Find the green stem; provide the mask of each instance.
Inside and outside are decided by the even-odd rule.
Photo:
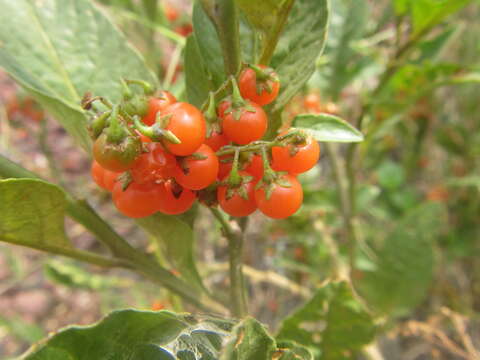
[[[348,239],[349,247],[350,266],[351,266],[350,272],[353,273],[355,269],[355,264],[357,237],[354,224],[354,220],[357,208],[356,203],[357,183],[356,172],[358,163],[355,159],[358,147],[358,143],[351,143],[347,148],[345,169],[346,167],[346,177],[348,184],[348,211],[343,211],[343,219],[346,231],[346,238]],[[403,65],[409,54],[414,50],[417,43],[433,29],[433,27],[428,27],[416,34],[393,54],[389,61],[385,71],[382,75],[377,85],[372,91],[368,99],[376,99],[380,94],[391,79]],[[362,131],[364,118],[371,110],[374,104],[370,101],[363,104],[362,108],[358,117],[357,124],[357,129]]]
[[[287,0],[283,6],[281,11],[278,15],[277,21],[276,22],[266,37],[265,36],[264,47],[259,63],[264,65],[268,65],[273,55],[281,34],[295,1],[296,0]]]
[[[240,45],[238,11],[234,0],[201,0],[202,6],[215,25],[220,41],[222,49],[226,75],[235,75],[239,72],[241,63],[241,56]]]
[[[246,145],[240,146],[229,146],[222,150],[222,149],[217,152],[217,156],[221,156],[233,154],[237,151],[241,153],[250,152],[256,152],[260,151],[264,148],[268,149],[276,146],[280,146],[285,143],[288,139],[293,137],[299,134],[303,134],[301,130],[294,130],[272,141],[256,141]]]
[[[349,185],[351,185],[346,174],[345,164],[341,163],[341,160],[337,152],[336,146],[332,144],[326,143],[325,147],[332,167],[333,173],[339,192],[341,212],[345,230],[347,235],[349,262],[350,272],[355,268],[356,238],[356,234],[354,230],[353,218],[351,213],[352,209],[350,201]],[[353,276],[351,272],[349,276]]]
[[[231,310],[232,316],[239,318],[244,318],[248,313],[247,297],[243,272],[242,254],[243,250],[243,242],[244,232],[236,231],[232,228],[231,224],[226,220],[218,209],[214,208],[210,208],[212,213],[222,226],[224,234],[228,241],[229,253],[230,292]]]
[[[107,268],[121,267],[126,268],[132,268],[131,264],[124,260],[116,258],[110,258],[86,251],[81,250],[73,248],[68,248],[60,247],[42,243],[41,245],[31,244],[25,245],[3,239],[1,240],[14,245],[24,246],[35,249],[41,251],[51,253],[51,254],[63,256],[77,260],[95,265]]]

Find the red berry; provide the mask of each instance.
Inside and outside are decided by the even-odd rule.
[[[273,187],[269,198],[267,198],[265,186],[255,190],[255,200],[260,211],[264,214],[275,219],[282,219],[293,215],[301,206],[303,199],[303,191],[301,186],[296,177],[287,174],[282,176],[281,181],[289,183],[288,188],[277,183],[272,184]]]
[[[195,190],[200,190],[206,188],[216,180],[218,174],[219,164],[217,156],[208,145],[202,144],[199,149],[196,150],[195,153],[181,160],[175,171],[175,179],[180,185],[188,189]]]
[[[250,100],[261,106],[265,106],[275,100],[278,95],[280,87],[280,82],[278,81],[276,73],[272,69],[268,69],[266,66],[260,65],[258,67],[270,74],[263,80],[257,79],[257,75],[254,69],[247,67],[242,72],[239,79],[239,86],[240,92],[243,98]]]
[[[248,102],[247,106],[243,108],[235,110],[223,112],[222,125],[223,130],[228,139],[240,145],[245,145],[253,141],[261,139],[267,130],[268,122],[267,116],[263,109],[258,105],[252,102]]]

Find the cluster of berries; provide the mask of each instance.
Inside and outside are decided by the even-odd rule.
[[[208,108],[204,113],[191,104],[177,101],[173,95],[164,91],[154,97],[145,98],[145,106],[127,96],[127,102],[120,106],[110,106],[110,110],[96,117],[91,128],[94,138],[92,176],[98,185],[112,192],[113,200],[118,210],[129,217],[138,218],[148,216],[158,212],[173,215],[187,211],[197,199],[208,206],[219,206],[229,215],[239,217],[248,216],[258,209],[267,216],[274,218],[285,218],[295,213],[303,202],[303,191],[295,175],[309,170],[318,162],[320,151],[318,143],[311,137],[300,130],[292,129],[285,131],[272,141],[261,141],[268,129],[268,118],[262,107],[272,102],[278,95],[280,84],[272,69],[248,65],[241,73],[238,80],[231,78],[232,93],[217,104],[212,93]]]

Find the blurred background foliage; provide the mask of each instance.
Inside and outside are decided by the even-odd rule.
[[[251,313],[274,329],[282,318],[311,293],[312,288],[328,279],[345,277],[348,262],[354,265],[352,280],[356,289],[377,317],[380,330],[378,341],[363,356],[376,359],[421,359],[478,359],[480,351],[480,195],[480,112],[480,2],[460,0],[331,0],[332,15],[326,52],[317,60],[317,70],[300,94],[293,99],[286,111],[287,119],[304,112],[337,114],[355,125],[361,117],[366,140],[359,145],[355,160],[357,185],[352,196],[355,206],[353,221],[358,247],[352,255],[342,202],[342,187],[348,174],[341,170],[348,153],[347,145],[325,145],[319,166],[300,177],[305,186],[305,201],[300,213],[286,220],[274,221],[255,215],[248,231],[245,259],[251,297]],[[67,323],[90,323],[113,309],[131,307],[182,311],[187,309],[181,300],[121,270],[103,270],[58,258],[50,258],[26,249],[0,245],[0,358],[7,358],[20,354],[28,345]],[[159,253],[143,233],[130,222],[116,215],[106,195],[94,187],[89,178],[89,161],[56,124],[2,73],[1,78],[0,151],[28,167],[90,199],[99,212],[113,219],[114,226],[131,241],[155,254]],[[191,30],[191,3],[180,1],[98,0],[99,5],[113,18],[128,38],[144,55],[163,87],[182,99],[186,98],[182,55],[186,37]],[[203,209],[198,209],[196,250],[202,273],[210,286],[221,288],[225,285],[226,249],[219,230]],[[82,227],[75,225],[67,228],[75,243],[86,249],[97,246]]]

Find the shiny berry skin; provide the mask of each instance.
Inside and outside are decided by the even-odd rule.
[[[283,147],[272,147],[272,168],[277,171],[287,171],[294,174],[304,173],[314,167],[318,162],[320,155],[320,147],[317,141],[310,136],[307,136],[304,144],[289,144]],[[297,151],[292,157],[291,151]]]
[[[257,80],[257,73],[251,68],[246,67],[241,73],[238,84],[242,97],[251,101],[261,106],[264,106],[274,101],[278,95],[280,87],[280,82],[277,80],[273,80],[276,78],[276,74],[270,69],[271,73],[271,77],[264,80]],[[258,66],[263,69],[267,68],[262,65]]]
[[[105,133],[100,135],[94,143],[93,148],[93,157],[99,164],[99,165],[108,170],[116,172],[122,172],[131,168],[136,158],[140,155],[142,148],[142,144],[139,137],[128,136],[119,144],[115,144],[107,142],[107,136]]]
[[[111,192],[120,173],[107,170],[102,167],[95,161],[93,160],[91,170],[91,175],[96,184],[102,188],[106,190]]]
[[[164,112],[165,116],[171,115],[167,123],[165,129],[170,131],[182,142],[179,144],[174,144],[165,140],[164,143],[168,150],[172,153],[178,156],[186,156],[195,152],[205,140],[206,134],[206,122],[202,113],[194,106],[190,104],[182,102],[178,102],[167,107]]]
[[[177,215],[185,212],[191,208],[196,199],[195,193],[190,190],[182,188],[182,187],[169,181],[168,181],[160,185],[161,189],[157,206],[157,210],[165,214],[170,215]]]
[[[177,162],[175,157],[171,154],[164,150],[163,146],[158,143],[148,143],[146,146],[148,152],[142,154],[137,158],[130,171],[133,181],[139,184],[143,184],[162,180],[166,180],[173,177]]]
[[[263,177],[264,173],[263,161],[261,156],[259,155],[253,155],[250,161],[246,164],[245,171],[255,178],[256,180],[260,180]]]
[[[303,199],[303,191],[301,185],[298,181],[295,176],[287,174],[282,176],[282,181],[287,181],[290,185],[290,187],[284,187],[276,183],[272,184],[273,188],[270,198],[267,200],[265,189],[263,186],[256,190],[255,191],[255,200],[260,211],[267,216],[276,219],[281,219],[286,218],[294,214],[301,206]]]
[[[242,108],[238,118],[236,119],[234,115],[238,110],[234,110],[231,112],[225,111],[222,120],[222,129],[227,138],[239,145],[245,145],[253,141],[260,140],[264,135],[267,129],[268,123],[267,115],[260,106],[252,102],[248,102],[246,107]]]
[[[252,180],[252,181],[245,183],[241,185],[245,191],[248,199],[243,198],[236,190],[234,194],[231,198],[227,199],[227,192],[228,188],[226,186],[222,186],[218,187],[217,192],[217,196],[219,204],[223,211],[232,216],[238,217],[242,217],[247,216],[253,213],[257,208],[255,200],[255,189],[256,181]],[[241,171],[239,175],[248,176],[249,174]]]
[[[223,133],[219,133],[215,131],[213,131],[211,135],[205,139],[204,143],[209,146],[212,150],[216,152],[217,151],[224,146],[229,144],[229,140],[228,139]]]
[[[162,91],[157,97],[153,97],[148,100],[148,111],[146,115],[142,119],[143,123],[150,126],[154,124],[156,120],[156,117],[158,112],[162,113],[168,106],[173,104],[177,102],[177,99],[170,92],[166,91]]]
[[[125,191],[123,191],[121,182],[116,182],[113,191],[112,198],[115,205],[120,212],[126,216],[133,218],[140,218],[152,215],[158,211],[158,203],[161,190],[163,185],[155,184],[139,184],[132,182]]]
[[[215,153],[208,145],[202,144],[199,149],[196,150],[195,153],[181,160],[175,170],[174,176],[177,183],[186,188],[192,190],[200,190],[205,188],[212,184],[217,178],[219,167],[219,160]]]

